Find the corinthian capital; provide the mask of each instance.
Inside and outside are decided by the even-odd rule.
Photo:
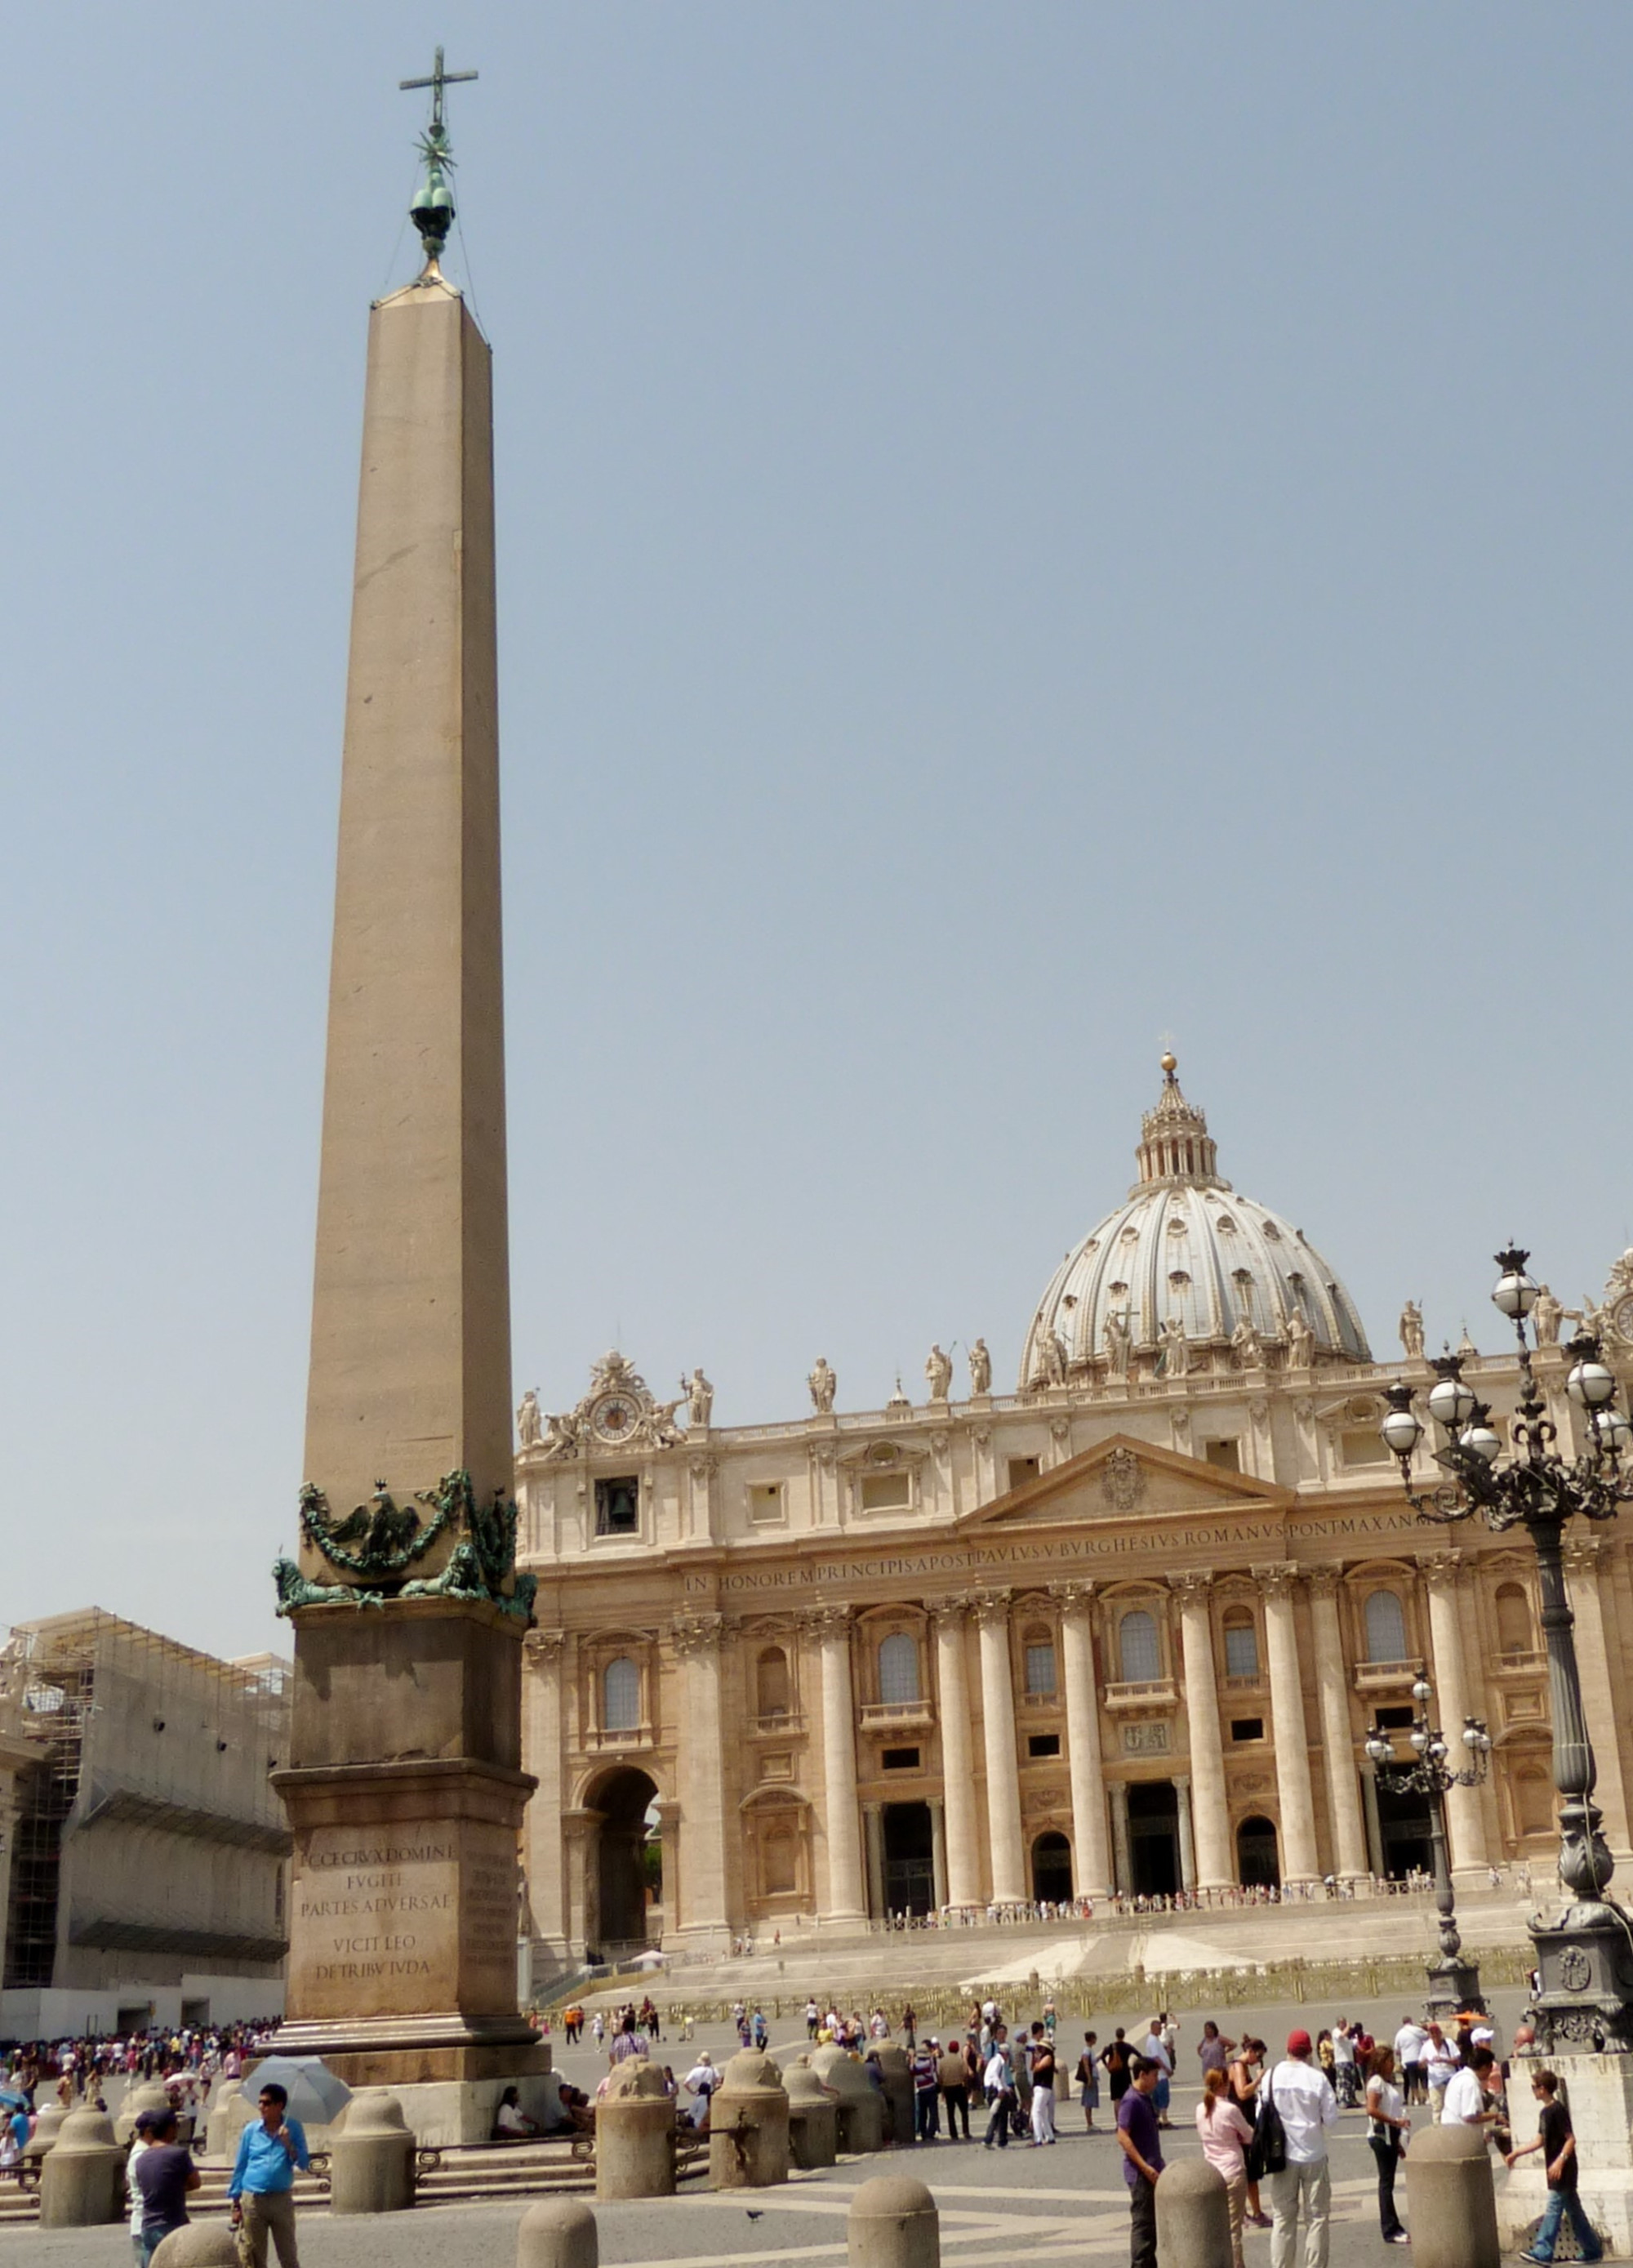
[[[676,1616],[670,1624],[670,1635],[675,1653],[683,1660],[716,1652],[721,1644],[725,1628],[725,1619],[719,1613],[704,1613]]]
[[[539,1627],[528,1631],[524,1640],[525,1652],[537,1663],[552,1666],[559,1660],[566,1642],[566,1633],[563,1629]]]
[[[1255,1566],[1250,1571],[1267,1599],[1291,1599],[1301,1571],[1296,1562],[1287,1561]]]
[[[1563,1563],[1568,1572],[1576,1577],[1597,1576],[1607,1555],[1608,1538],[1590,1533],[1570,1536],[1564,1541],[1563,1550]]]
[[[1336,1597],[1340,1580],[1338,1571],[1329,1567],[1321,1567],[1311,1571],[1307,1579],[1312,1595],[1323,1600],[1329,1600]]]
[[[1184,1572],[1170,1575],[1167,1580],[1169,1587],[1181,1601],[1182,1605],[1207,1603],[1214,1580],[1213,1570],[1199,1570]]]
[[[1012,1595],[1011,1589],[1002,1588],[972,1594],[972,1608],[977,1623],[983,1629],[991,1624],[1007,1624]]]
[[[1417,1565],[1431,1592],[1454,1588],[1460,1580],[1466,1565],[1466,1554],[1460,1550],[1454,1549],[1418,1554]]]
[[[802,1610],[798,1618],[801,1628],[813,1632],[821,1638],[844,1638],[848,1636],[851,1621],[851,1609],[843,1604],[829,1604]]]
[[[1048,1587],[1049,1595],[1058,1601],[1065,1616],[1085,1615],[1091,1610],[1096,1592],[1096,1585],[1090,1579],[1051,1583]]]

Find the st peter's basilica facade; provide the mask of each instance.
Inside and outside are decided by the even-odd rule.
[[[1362,1744],[1372,1724],[1409,1725],[1413,1678],[1426,1665],[1443,1724],[1483,1719],[1494,1741],[1489,1778],[1447,1799],[1453,1867],[1462,1874],[1516,1858],[1553,1861],[1547,1686],[1528,1543],[1416,1520],[1377,1432],[1391,1381],[1430,1383],[1416,1310],[1401,1314],[1402,1359],[1377,1363],[1343,1284],[1298,1231],[1220,1179],[1208,1129],[1166,1059],[1163,1091],[1144,1121],[1135,1189],[1058,1269],[1029,1328],[1017,1392],[997,1394],[982,1341],[971,1351],[967,1398],[953,1399],[951,1362],[932,1349],[923,1403],[841,1413],[827,1362],[812,1371],[810,1416],[791,1423],[716,1429],[701,1372],[680,1403],[659,1403],[622,1357],[604,1357],[576,1410],[551,1418],[524,1403],[517,1472],[524,1563],[540,1580],[523,1702],[526,1766],[541,1783],[528,1815],[528,1885],[535,1944],[553,1962],[643,1939],[708,1946],[739,1934],[1043,1898],[1402,1874],[1429,1859],[1424,1801],[1379,1793]],[[1567,1542],[1578,1652],[1607,1839],[1625,1852],[1633,1594],[1626,1543],[1615,1525]],[[1633,1254],[1616,1261],[1597,1322],[1619,1374],[1633,1377]],[[1572,1435],[1558,1304],[1543,1302],[1537,1374],[1563,1439]],[[1517,1398],[1517,1364],[1506,1354],[1465,1365],[1501,1433]]]

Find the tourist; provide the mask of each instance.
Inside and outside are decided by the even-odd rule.
[[[1582,2262],[1597,2262],[1604,2257],[1604,2249],[1581,2204],[1578,2192],[1578,2159],[1570,2114],[1558,2099],[1558,2077],[1550,2070],[1539,2070],[1532,2079],[1533,2094],[1540,2107],[1540,2132],[1535,2139],[1507,2153],[1505,2163],[1512,2169],[1519,2158],[1538,2150],[1542,2151],[1548,2198],[1530,2250],[1519,2255],[1522,2260],[1537,2264],[1552,2263],[1562,2220],[1569,2220]]]
[[[914,2085],[915,2140],[923,2143],[939,2139],[938,2117],[939,2103],[939,2046],[934,2037],[929,2037],[913,2050],[909,2066]]]
[[[1304,2268],[1327,2268],[1330,2230],[1330,2180],[1326,2130],[1338,2124],[1338,2106],[1329,2081],[1313,2062],[1313,2043],[1307,2029],[1297,2029],[1288,2036],[1286,2058],[1274,2067],[1265,2086],[1266,2098],[1279,2117],[1285,2135],[1286,2161],[1282,2170],[1269,2174],[1273,2221],[1271,2268],[1292,2268],[1301,2216],[1305,2226]]]
[[[1196,2051],[1205,2083],[1207,2074],[1211,2071],[1225,2072],[1228,2067],[1230,2052],[1235,2045],[1234,2040],[1222,2036],[1217,2022],[1210,2020],[1204,2021],[1202,2037],[1197,2043]]]
[[[1157,2268],[1155,2189],[1164,2168],[1158,2116],[1153,2100],[1162,2066],[1137,2054],[1132,2058],[1129,2087],[1118,2104],[1117,2137],[1123,2157],[1123,2176],[1129,2191],[1131,2248],[1130,2268]]]
[[[1267,2051],[1262,2041],[1249,2037],[1243,2040],[1227,2071],[1231,2098],[1250,2125],[1256,2129],[1260,2091]],[[1247,2154],[1246,2225],[1266,2228],[1271,2226],[1270,2217],[1262,2212],[1259,2185],[1262,2169],[1256,2151],[1251,2148]]]
[[[1427,2085],[1429,2103],[1433,2118],[1438,2122],[1442,2117],[1445,2093],[1460,2061],[1460,2052],[1453,2043],[1446,2039],[1438,2021],[1431,2021],[1428,2027],[1426,2041],[1422,2052],[1423,2073]]]
[[[1007,2146],[1016,2098],[1013,2071],[1005,2048],[1006,2029],[1000,2023],[994,2026],[991,2052],[982,2074],[984,2098],[991,2109],[983,2146],[989,2148],[996,2143],[999,2148]]]
[[[1365,2100],[1369,2144],[1376,2162],[1380,2234],[1385,2242],[1401,2246],[1410,2242],[1399,2217],[1394,2200],[1395,2175],[1410,2129],[1402,2089],[1394,2082],[1394,2058],[1393,2050],[1386,2046],[1377,2051],[1373,2070],[1368,2080]]]
[[[1403,2099],[1409,2104],[1423,2102],[1427,2100],[1422,2058],[1429,2037],[1425,2028],[1409,2014],[1394,2036],[1394,2056],[1399,2066]]]
[[[752,2012],[751,2025],[754,2047],[764,2053],[769,2043],[769,2021],[757,2004]]]
[[[945,2108],[948,2139],[969,2141],[968,2089],[965,2055],[955,2037],[951,2037],[936,2058],[936,2076],[941,2101]],[[961,2137],[957,2131],[960,2121],[963,2129]]]
[[[125,2166],[126,2191],[129,2201],[131,2247],[135,2268],[145,2268],[146,2252],[143,2239],[143,2224],[146,2205],[135,2176],[138,2160],[153,2146],[152,2127],[160,2115],[146,2110],[137,2114],[133,2125],[132,2139]],[[26,2140],[27,2123],[25,2112],[25,2137]]]
[[[1147,2059],[1159,2065],[1159,2075],[1154,2091],[1154,2099],[1159,2127],[1166,2128],[1172,2124],[1168,2116],[1173,2065],[1165,2034],[1165,2018],[1159,2014],[1152,2018],[1146,2036],[1137,2051]]]
[[[537,2122],[520,2110],[518,2087],[512,2083],[505,2088],[496,2109],[491,2139],[497,2144],[522,2140],[539,2135],[542,2130]]]
[[[1097,2052],[1097,2034],[1091,2030],[1085,2033],[1085,2048],[1078,2061],[1075,2073],[1080,2103],[1085,2111],[1085,2132],[1096,2132],[1092,2115],[1100,2102],[1099,2062]]]
[[[1056,2139],[1055,2081],[1057,2063],[1053,2041],[1042,2022],[1034,2021],[1031,2026],[1031,2039],[1027,2050],[1027,2066],[1032,2086],[1030,2117],[1033,2147],[1054,2144]]]
[[[244,2231],[245,2268],[266,2268],[268,2235],[275,2243],[280,2268],[299,2268],[292,2191],[295,2169],[307,2169],[311,2161],[300,2122],[287,2118],[287,2091],[280,2085],[268,2081],[260,2089],[259,2120],[243,2130],[229,2187],[232,2228]]]
[[[1244,2268],[1242,2238],[1247,2197],[1246,2146],[1252,2141],[1254,2130],[1230,2096],[1226,2071],[1216,2065],[1205,2068],[1203,2095],[1195,2117],[1205,2159],[1223,2178],[1226,2186],[1232,2268]]]
[[[603,2013],[599,2008],[591,2018],[591,2029],[593,2043],[598,2051],[601,2048],[605,2038],[606,2023]]]
[[[1439,2120],[1445,2125],[1494,2126],[1502,2116],[1488,2099],[1500,2083],[1494,2056],[1487,2046],[1473,2047],[1467,2062],[1456,2069],[1445,2090]]]
[[[186,2194],[200,2186],[202,2177],[193,2162],[191,2152],[178,2143],[179,2121],[173,2110],[157,2114],[150,2128],[150,2146],[136,2163],[136,2180],[141,2205],[142,2268],[146,2268],[158,2247],[173,2230],[188,2225]]]
[[[705,2048],[700,2051],[697,2062],[681,2081],[688,2092],[695,2098],[690,2114],[693,2128],[700,2133],[707,2131],[711,2095],[720,2085],[720,2073],[713,2063],[709,2051]]]

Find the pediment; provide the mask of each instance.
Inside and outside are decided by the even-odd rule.
[[[977,1508],[958,1523],[961,1528],[1003,1525],[1071,1526],[1087,1522],[1210,1513],[1229,1519],[1269,1510],[1282,1511],[1293,1502],[1293,1491],[1213,1466],[1203,1461],[1117,1432],[1085,1452]]]

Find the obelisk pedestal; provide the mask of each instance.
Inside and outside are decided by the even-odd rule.
[[[299,1565],[279,1564],[280,1607],[295,1625],[292,1754],[276,1778],[295,1837],[287,2013],[278,2051],[320,2054],[350,2085],[390,2086],[422,2141],[486,2140],[500,2088],[549,2069],[518,2003],[519,1837],[533,1780],[520,1770],[520,1645],[530,1617],[532,1580],[514,1576],[489,352],[466,306],[430,263],[419,283],[375,306],[371,322],[342,794]]]

